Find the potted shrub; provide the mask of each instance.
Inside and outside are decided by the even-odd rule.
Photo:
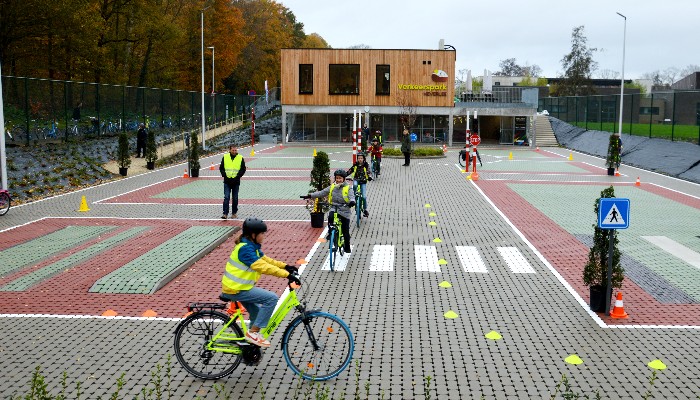
[[[615,175],[615,170],[619,168],[621,160],[622,144],[621,139],[619,133],[615,133],[610,136],[609,141],[608,151],[607,152],[606,165],[608,169],[608,175],[613,176]]]
[[[119,135],[118,142],[117,157],[117,161],[119,168],[119,174],[122,176],[127,176],[127,170],[131,163],[131,159],[129,149],[129,143],[127,133],[123,132]]]
[[[610,302],[610,298],[606,298],[607,272],[608,268],[609,246],[609,239],[615,230],[599,228],[596,223],[594,226],[593,246],[589,252],[588,259],[583,271],[583,283],[590,288],[590,310],[597,312],[604,312],[606,301]],[[612,288],[621,288],[624,277],[624,270],[621,265],[620,260],[620,252],[618,248],[619,241],[615,234],[613,247],[612,280]],[[613,185],[601,191],[601,198],[610,198],[615,197]],[[597,219],[599,208],[599,199],[597,199],[594,206],[594,211]]]
[[[319,150],[313,161],[313,166],[310,175],[310,185],[311,189],[309,193],[322,190],[331,184],[330,173],[330,161],[327,153]],[[327,210],[319,205],[319,199],[314,199],[314,205],[311,211],[310,209],[311,219],[311,226],[314,228],[322,228],[324,221],[324,215]]]
[[[197,131],[192,131],[190,139],[190,149],[188,157],[188,162],[190,170],[190,177],[198,177],[200,168],[199,157],[199,148]]]
[[[155,168],[155,162],[157,159],[157,149],[155,137],[155,133],[149,129],[147,136],[144,157],[145,155],[147,169],[152,170]]]

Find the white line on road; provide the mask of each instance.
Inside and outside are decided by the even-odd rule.
[[[640,236],[644,239],[677,258],[699,269],[700,269],[700,254],[689,248],[665,236]]]
[[[438,258],[436,249],[434,246],[430,246],[414,245],[414,251],[417,271],[434,272],[441,272],[440,267],[438,263]]]
[[[483,261],[481,257],[477,248],[473,246],[455,246],[463,269],[465,273],[475,272],[476,273],[488,273],[488,270]]]
[[[394,258],[395,250],[393,245],[374,245],[369,268],[369,271],[393,271],[394,267]]]
[[[506,263],[513,273],[535,273],[535,271],[531,265],[527,261],[522,254],[517,248],[513,247],[498,247],[497,249]]]

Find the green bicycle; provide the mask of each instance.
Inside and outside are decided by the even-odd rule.
[[[341,227],[342,222],[340,220],[336,211],[330,211],[334,213],[333,223],[328,225],[327,239],[329,244],[329,266],[331,271],[334,271],[335,265],[338,255],[343,256],[345,240]],[[329,211],[331,207],[329,203],[320,201],[317,199],[307,199],[307,203],[306,208],[310,211],[318,209],[325,213]]]
[[[245,341],[245,335],[247,328],[243,315],[244,308],[239,303],[190,303],[187,308],[190,313],[175,329],[174,347],[176,358],[187,372],[201,379],[217,379],[230,375],[242,362],[246,365],[258,365],[262,358],[261,348]],[[285,361],[293,372],[308,380],[322,381],[336,377],[349,365],[354,351],[354,339],[349,327],[340,317],[323,311],[307,309],[306,301],[299,301],[296,292],[298,286],[290,284],[288,294],[270,319],[269,325],[259,332],[266,338],[270,337],[289,312],[295,309],[300,314],[290,322],[282,336],[281,347]],[[219,297],[222,301],[227,302],[225,298]]]

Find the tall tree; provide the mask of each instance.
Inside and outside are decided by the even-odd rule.
[[[590,84],[590,79],[592,74],[597,68],[597,64],[593,59],[593,55],[598,49],[588,47],[587,43],[587,39],[584,33],[584,26],[578,26],[573,29],[571,37],[571,52],[565,55],[561,61],[564,72],[564,80],[558,85],[559,95],[565,96],[574,95],[585,95],[595,93]]]

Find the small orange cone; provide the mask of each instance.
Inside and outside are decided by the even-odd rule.
[[[640,180],[639,176],[636,181],[635,186],[641,186]]]
[[[476,171],[471,174],[471,179],[474,181],[478,181],[479,177],[478,171],[477,173]]]
[[[213,170],[211,171],[215,170],[214,163],[212,162],[210,166],[210,170]]]
[[[442,148],[443,150],[444,155],[447,151],[447,147],[446,144],[443,144]]]
[[[629,316],[624,310],[623,302],[622,297],[622,293],[618,291],[614,307],[610,315],[612,318],[619,319],[625,319],[629,317]]]
[[[183,178],[189,178],[189,176],[186,168],[183,175]]]
[[[539,151],[540,150],[538,146],[536,147],[536,151]]]
[[[619,169],[616,169],[615,174],[615,176],[619,176],[618,177],[622,175],[619,173]]]

